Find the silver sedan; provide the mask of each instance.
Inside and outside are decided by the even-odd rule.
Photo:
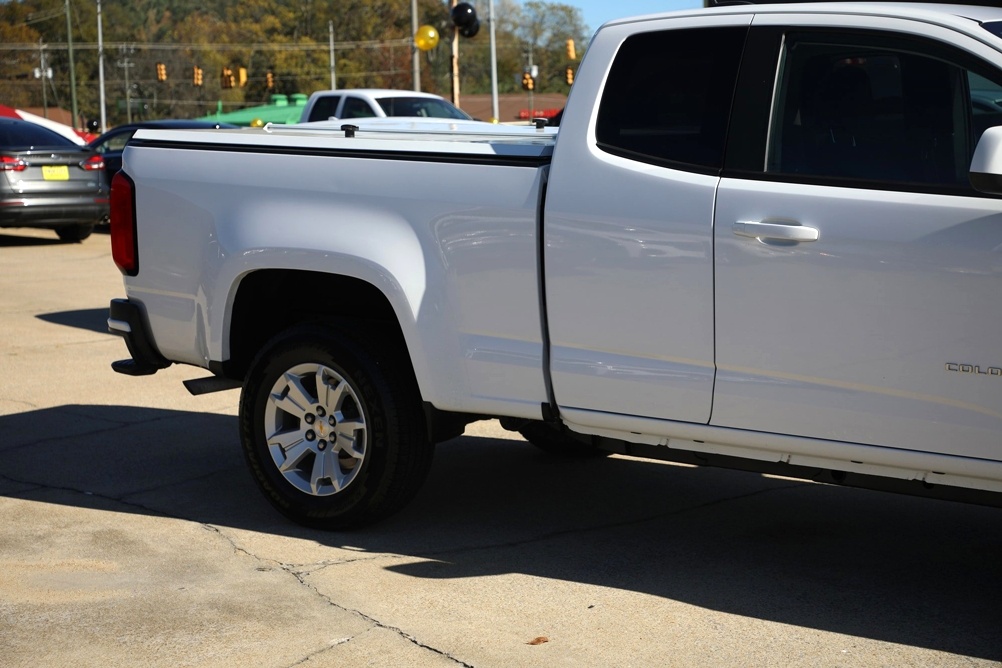
[[[88,148],[79,146],[57,133],[28,121],[3,118],[0,124],[0,228],[37,227],[52,229],[64,241],[78,242],[88,237],[97,223],[108,215],[109,193],[105,183],[103,159]]]

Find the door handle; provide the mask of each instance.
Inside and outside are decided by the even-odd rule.
[[[735,235],[758,239],[763,241],[772,240],[800,242],[815,241],[819,239],[819,231],[815,228],[794,224],[788,224],[743,221],[734,223],[732,228]]]

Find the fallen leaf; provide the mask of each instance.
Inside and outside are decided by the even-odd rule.
[[[535,638],[527,643],[529,645],[540,645],[549,642],[549,638],[544,636],[540,636]]]

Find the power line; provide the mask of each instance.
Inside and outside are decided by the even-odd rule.
[[[230,51],[303,51],[322,50],[326,52],[329,48],[328,43],[262,43],[244,44],[222,43],[177,43],[173,44],[125,42],[119,43],[105,42],[104,48],[108,50],[124,47],[134,47],[138,50],[161,50]],[[340,50],[364,48],[372,49],[390,47],[410,47],[413,42],[411,37],[393,40],[377,40],[346,42],[335,42],[335,48]],[[37,50],[37,44],[29,43],[11,43],[0,46],[0,51],[26,51]],[[97,43],[73,42],[73,49],[97,50]],[[69,45],[64,42],[46,42],[49,49],[65,50]]]
[[[43,13],[35,13],[29,14],[26,20],[20,24],[26,26],[41,22],[56,17],[62,16],[66,13],[63,8]]]

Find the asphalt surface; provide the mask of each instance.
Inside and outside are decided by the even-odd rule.
[[[204,372],[175,366],[149,378],[131,378],[112,373],[109,362],[127,356],[123,342],[105,331],[107,302],[125,294],[104,233],[77,244],[59,244],[51,231],[0,230],[0,606],[0,666],[26,666],[322,666],[995,666],[1002,658],[1002,510],[619,457],[570,461],[547,456],[490,422],[475,425],[461,438],[439,445],[430,480],[407,510],[380,524],[351,534],[302,530],[273,511],[254,486],[242,460],[235,417],[237,390],[191,398],[180,383]]]

